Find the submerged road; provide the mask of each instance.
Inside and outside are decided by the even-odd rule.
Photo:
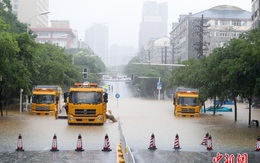
[[[260,128],[247,127],[248,119],[248,111],[246,104],[238,104],[238,121],[234,123],[234,112],[218,113],[214,116],[210,113],[203,113],[200,118],[194,117],[174,117],[173,112],[173,108],[171,100],[150,100],[138,98],[138,92],[132,90],[131,86],[122,82],[113,82],[105,82],[106,85],[113,85],[115,89],[109,91],[109,102],[108,107],[120,122],[114,123],[108,120],[103,126],[67,125],[67,121],[64,119],[55,120],[53,116],[43,116],[31,115],[27,112],[18,113],[19,108],[15,111],[9,111],[7,116],[0,117],[0,162],[89,162],[106,163],[117,162],[117,157],[116,148],[120,141],[118,123],[120,123],[128,145],[132,151],[136,162],[142,163],[175,162],[213,162],[218,153],[224,157],[220,161],[225,162],[225,154],[243,159],[247,154],[248,162],[252,162],[259,163],[260,157],[260,152],[255,152],[256,139],[260,134]],[[213,150],[207,150],[205,145],[200,145],[206,133],[209,133],[212,137],[212,146]],[[86,150],[82,152],[75,152],[78,134],[82,134],[83,148]],[[103,152],[104,138],[106,134],[108,134],[112,151],[110,152]],[[17,139],[20,133],[23,137],[23,142],[24,152],[16,152],[17,144]],[[57,135],[58,152],[50,152],[54,134]],[[148,150],[151,138],[151,134],[155,135],[156,150]],[[260,109],[252,109],[252,119],[256,119],[260,120]],[[175,141],[176,134],[179,134],[179,144],[181,149],[173,149]],[[116,93],[120,94],[119,99],[115,98]],[[210,100],[205,104],[211,105]]]

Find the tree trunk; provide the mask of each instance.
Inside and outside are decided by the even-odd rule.
[[[1,116],[3,116],[2,101],[0,99],[0,106]]]
[[[3,99],[1,94],[1,90],[0,93],[0,106],[1,116],[3,116],[3,111],[2,104],[3,100],[2,102]]]
[[[250,127],[251,123],[251,109],[252,101],[252,97],[250,97],[248,98],[249,106],[249,119],[248,124]]]
[[[213,101],[213,115],[215,115],[216,111],[216,96],[214,96]]]
[[[234,102],[234,115],[235,117],[234,116],[236,122],[237,120],[237,101],[235,97],[233,98]]]

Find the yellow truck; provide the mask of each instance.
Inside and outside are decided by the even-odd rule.
[[[68,118],[68,124],[96,124],[103,125],[103,124],[106,120],[107,104],[108,100],[108,96],[106,92],[104,91],[102,87],[100,87],[95,83],[75,83],[73,87],[70,87],[69,91],[68,93],[64,93],[64,102],[66,103],[66,107]]]
[[[55,115],[57,119],[57,116],[58,112],[61,106],[60,101],[60,97],[62,94],[62,90],[60,86],[56,85],[39,85],[35,86],[32,92],[32,98],[31,109],[31,113],[36,114],[46,114]]]
[[[175,92],[174,97],[174,103],[173,101],[174,107],[174,115],[177,116],[193,116],[200,117],[201,101],[200,103],[199,97],[199,93],[198,89],[194,89],[181,87],[178,87]]]

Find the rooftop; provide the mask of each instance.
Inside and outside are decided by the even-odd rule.
[[[213,18],[219,18],[236,19],[250,19],[251,17],[251,12],[247,11],[235,6],[225,5],[220,5],[211,8],[192,15],[191,17],[201,17],[202,14],[204,17]]]

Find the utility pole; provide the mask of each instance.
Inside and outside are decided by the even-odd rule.
[[[161,49],[161,62],[163,65],[163,46]]]
[[[150,55],[150,50],[148,50],[148,62],[150,66],[150,60],[151,62],[150,58],[151,60]]]
[[[203,36],[204,28],[203,30],[204,24],[203,26],[204,22],[204,16],[202,15],[200,23],[200,28],[201,26],[199,34],[199,52],[198,50],[199,54],[198,58],[201,58],[203,55]]]
[[[174,41],[172,41],[172,64],[174,64]]]
[[[167,46],[165,46],[165,61],[164,59],[166,65],[167,61]]]
[[[204,47],[205,47],[209,44],[205,42],[204,43],[203,37],[205,32],[204,29],[205,28],[209,27],[211,25],[204,25],[205,21],[204,16],[202,15],[200,20],[195,20],[194,23],[198,24],[194,26],[194,34],[197,35],[198,39],[198,41],[194,43],[194,48],[197,52],[197,58],[200,59],[200,58],[204,56],[203,55]]]

